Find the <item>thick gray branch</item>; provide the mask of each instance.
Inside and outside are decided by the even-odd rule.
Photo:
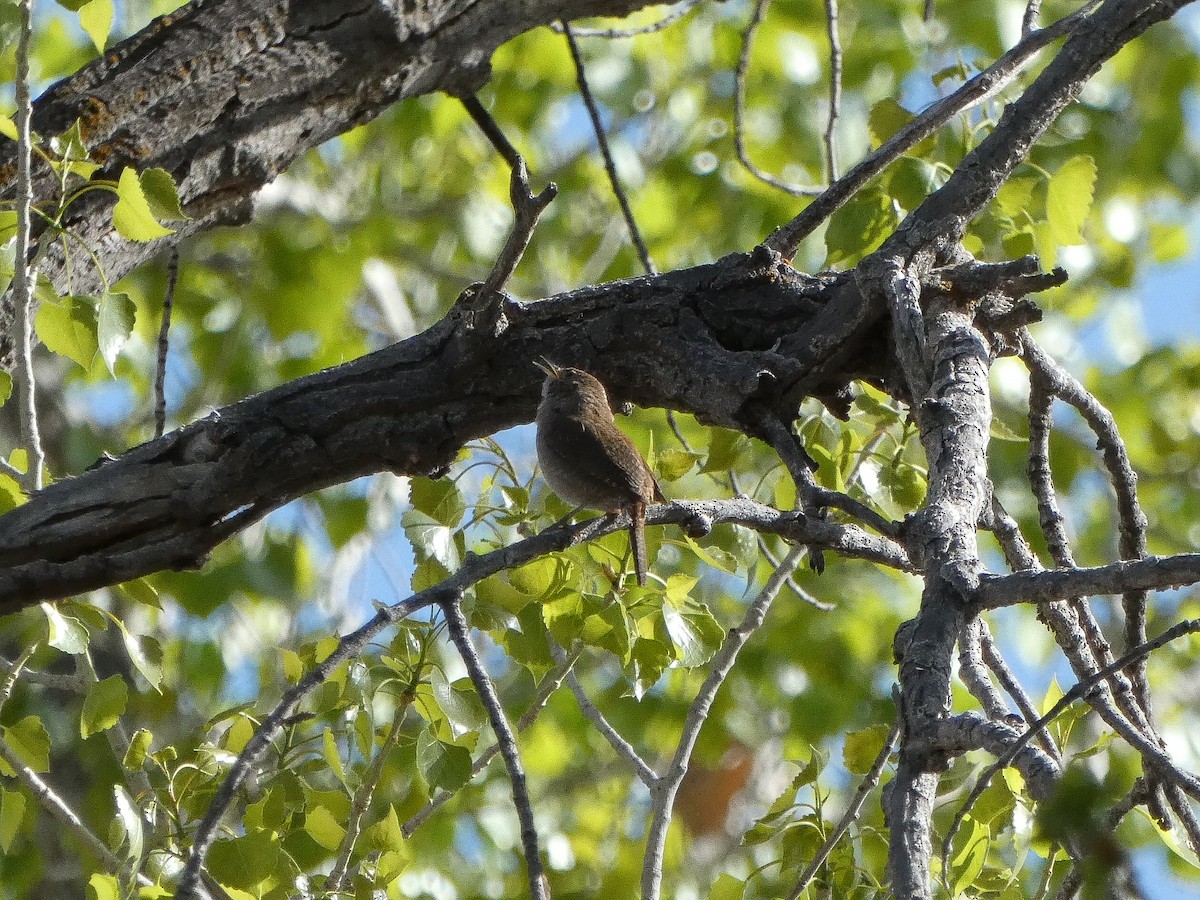
[[[95,251],[111,283],[186,236],[216,225],[248,220],[252,196],[306,151],[378,115],[399,100],[437,91],[461,95],[472,93],[489,79],[491,53],[510,38],[537,26],[585,15],[622,15],[650,4],[650,0],[444,0],[415,4],[383,0],[197,0],[161,18],[46,92],[34,106],[33,129],[45,137],[63,133],[78,120],[92,159],[104,166],[96,177],[115,177],[124,166],[164,168],[174,176],[192,221],[181,224],[175,234],[146,244],[125,241],[111,228],[112,195],[94,190],[72,206],[63,224]],[[0,201],[13,199],[16,172],[14,144],[0,147]],[[53,210],[57,187],[44,163],[35,170],[34,201]],[[0,310],[0,363],[11,366],[11,304]],[[76,294],[96,290],[101,283],[94,269],[75,264],[71,287]],[[55,249],[40,268],[65,289],[63,256]]]
[[[257,395],[51,486],[0,519],[0,612],[170,568],[197,567],[217,543],[289,499],[369,473],[437,474],[465,442],[532,419],[542,377],[530,361],[543,354],[597,372],[619,399],[692,412],[704,421],[753,432],[762,408],[777,407],[788,384],[807,372],[800,363],[771,349],[779,334],[799,326],[835,292],[855,289],[847,277],[804,277],[770,254],[730,257],[713,265],[585,289],[528,305],[469,291],[444,320],[420,335],[360,359]],[[879,378],[869,370],[833,373],[832,384],[853,377]]]

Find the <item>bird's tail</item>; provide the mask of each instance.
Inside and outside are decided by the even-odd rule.
[[[631,513],[630,538],[638,584],[643,587],[646,583],[646,575],[648,568],[647,552],[645,538],[645,521],[646,507],[645,503],[639,501],[632,504]]]

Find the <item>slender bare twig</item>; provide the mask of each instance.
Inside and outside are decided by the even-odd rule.
[[[1047,713],[1028,725],[1020,737],[981,774],[975,786],[958,811],[943,841],[942,852],[944,871],[948,871],[948,859],[953,838],[965,817],[996,774],[1009,764],[1037,733],[1044,729],[1076,701],[1084,697],[1101,682],[1127,666],[1134,656],[1144,656],[1182,636],[1200,631],[1200,619],[1190,619],[1178,623],[1162,633],[1156,638],[1134,648],[1113,662],[1072,686]],[[1191,780],[1198,783],[1189,785],[1194,796],[1200,795],[1200,782],[1193,776]]]
[[[1022,35],[1027,36],[1036,30],[1040,16],[1041,0],[1028,0],[1022,19]]]
[[[567,42],[574,65],[579,89],[593,127],[612,189],[617,199],[642,265],[648,275],[657,272],[635,220],[625,191],[620,181],[596,103],[587,80],[585,66],[571,27],[565,20],[560,25]]]
[[[979,702],[990,719],[1003,720],[1009,714],[1009,709],[1002,696],[989,677],[983,658],[982,649],[982,620],[978,617],[970,617],[965,622],[959,637],[959,676],[970,692]]]
[[[900,718],[896,717],[882,748],[860,784],[838,824],[818,850],[801,875],[792,891],[788,896],[788,900],[798,900],[830,853],[860,815],[862,807],[870,793],[878,784],[884,768],[900,733]]]
[[[18,134],[17,165],[17,229],[14,262],[13,296],[15,307],[16,338],[15,342],[16,360],[14,371],[17,383],[18,407],[22,442],[28,453],[28,464],[22,482],[28,492],[42,489],[45,458],[39,431],[36,404],[36,386],[33,365],[33,291],[36,273],[28,260],[31,236],[32,180],[31,172],[32,140],[30,124],[32,105],[29,84],[29,50],[31,35],[32,0],[18,0],[18,36],[15,83],[16,123]]]
[[[496,149],[510,166],[510,198],[514,211],[514,225],[480,292],[481,297],[490,298],[500,291],[516,269],[530,241],[540,215],[557,195],[557,185],[551,181],[537,196],[532,193],[526,163],[476,96],[472,95],[461,99],[465,108]]]
[[[473,684],[488,714],[510,778],[513,800],[519,820],[523,848],[532,897],[536,900],[549,900],[548,890],[540,855],[538,838],[524,772],[513,733],[494,688],[470,640],[469,627],[460,607],[461,595],[443,601],[440,605],[445,616],[449,633],[466,667]]]
[[[620,39],[630,38],[663,30],[678,21],[699,4],[700,0],[683,0],[657,21],[645,25],[622,29],[583,28],[572,26],[572,30],[576,37],[587,38]],[[559,33],[564,31],[561,23],[556,22],[551,24],[551,29]]]
[[[827,24],[827,32],[830,45],[830,107],[824,136],[827,162],[828,183],[834,183],[839,177],[836,148],[836,125],[840,115],[842,84],[842,49],[838,30],[839,16],[837,0],[825,0]]]
[[[909,122],[871,154],[853,167],[788,223],[779,227],[764,241],[765,245],[789,259],[793,257],[800,244],[814,229],[893,162],[956,116],[982,102],[1012,82],[1031,58],[1048,44],[1071,31],[1098,5],[1099,0],[1089,0],[1081,8],[1050,25],[1028,35],[989,67],[972,78],[951,94],[936,102]]]
[[[588,696],[575,674],[572,672],[567,675],[567,684],[575,698],[583,715],[608,742],[615,752],[633,768],[639,779],[648,787],[652,787],[658,778],[657,774],[640,756],[637,751],[612,725]],[[561,665],[566,655],[562,648],[555,642],[551,640],[551,652],[557,662]]]
[[[993,638],[987,623],[981,619],[977,619],[980,623],[980,642],[984,662],[996,676],[1001,685],[1013,700],[1025,721],[1034,721],[1038,716],[1031,699],[1018,679],[1007,664]],[[1055,762],[1061,762],[1061,755],[1050,733],[1043,730],[1038,736],[1037,740],[1042,747]]]
[[[701,729],[706,720],[714,698],[731,670],[741,649],[763,622],[771,603],[804,556],[805,548],[796,547],[791,550],[778,569],[770,576],[757,596],[749,605],[740,625],[729,630],[727,637],[712,659],[710,671],[689,708],[675,753],[668,769],[659,777],[651,788],[651,816],[642,871],[642,900],[658,900],[661,891],[663,855],[674,802]]]
[[[1115,419],[1107,408],[1073,376],[1041,349],[1024,329],[1021,334],[1022,356],[1036,380],[1078,411],[1097,438],[1097,444],[1116,495],[1120,538],[1120,553],[1123,559],[1143,558],[1147,551],[1147,520],[1141,508],[1136,489],[1137,479]],[[1146,639],[1147,601],[1145,591],[1128,591],[1122,596],[1125,616],[1124,639],[1126,648],[1144,643]],[[1151,712],[1149,688],[1145,676],[1145,658],[1137,661],[1131,672],[1135,695],[1149,719]]]
[[[75,812],[50,785],[13,751],[7,741],[0,739],[0,756],[15,773],[17,779],[52,816],[74,834],[114,872],[122,870],[124,864]],[[0,708],[4,705],[10,697],[22,670],[39,645],[35,643],[26,649],[11,666],[0,686]],[[147,885],[153,884],[151,879],[138,873],[138,882]]]
[[[78,675],[53,673],[22,667],[22,675],[24,682],[78,694],[86,694],[88,690],[88,681]],[[0,667],[11,668],[15,663],[0,655]]]
[[[167,266],[167,280],[163,303],[163,309],[158,338],[154,394],[155,437],[161,437],[165,431],[166,413],[165,384],[167,361],[169,349],[169,335],[174,298],[179,268],[179,250],[177,246],[171,248]]]
[[[1118,593],[1131,589],[1154,590],[1200,583],[1200,552],[1163,557],[1150,556],[1137,560],[1123,560],[1101,566],[1021,571],[1006,575],[983,574],[974,599],[980,608],[991,609],[1026,602],[1043,604],[1084,595]]]
[[[824,188],[820,186],[799,186],[784,180],[760,168],[751,158],[745,144],[745,85],[754,41],[770,0],[757,0],[751,19],[743,35],[741,52],[735,74],[734,123],[734,136],[735,150],[738,160],[751,175],[763,182],[795,196],[817,196]],[[836,119],[836,107],[831,107],[831,121]],[[834,41],[837,32],[831,31]]]
[[[540,683],[529,706],[516,724],[517,731],[522,732],[532,724],[543,709],[550,696],[556,691],[579,657],[581,650],[575,649],[564,658]],[[451,792],[441,791],[432,798],[416,813],[403,824],[401,829],[405,837],[410,837],[427,818],[454,796]],[[493,743],[473,762],[471,777],[477,776],[499,752],[499,743]]]
[[[382,776],[386,761],[399,736],[401,725],[409,703],[399,703],[395,710],[390,728],[372,762],[369,772],[354,794],[345,830],[336,860],[325,882],[325,890],[332,896],[344,890],[351,855],[362,830],[362,822],[371,803],[375,790]]]
[[[414,595],[401,603],[380,608],[372,619],[355,631],[341,638],[338,645],[328,657],[308,671],[297,683],[285,692],[270,714],[263,719],[253,736],[238,756],[221,786],[217,791],[198,827],[176,890],[178,900],[188,900],[195,895],[204,861],[214,840],[221,821],[255,762],[267,748],[299,703],[329,677],[342,662],[360,655],[377,633],[386,627],[403,620],[416,611],[439,601],[446,588],[440,585]]]

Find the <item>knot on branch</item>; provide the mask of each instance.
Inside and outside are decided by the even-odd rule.
[[[514,315],[520,311],[520,305],[503,291],[488,289],[484,282],[476,282],[466,287],[455,301],[448,315],[451,322],[469,332],[492,339],[500,337],[508,329]]]

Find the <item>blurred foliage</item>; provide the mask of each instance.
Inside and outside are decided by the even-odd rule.
[[[528,428],[469,446],[442,481],[373,476],[295,502],[221,547],[201,573],[166,573],[6,620],[5,659],[38,645],[0,714],[0,738],[65,797],[112,850],[166,885],[229,764],[278,697],[372,609],[441,579],[468,554],[508,544],[568,512],[536,476]],[[309,154],[261,193],[252,225],[202,234],[183,245],[166,384],[170,423],[183,423],[243,397],[411,335],[437,321],[462,288],[485,275],[510,223],[507,170],[455,100],[432,95],[408,101]],[[1032,253],[1071,270],[1070,284],[1041,299],[1050,312],[1038,334],[1082,376],[1122,424],[1151,524],[1151,552],[1184,552],[1200,545],[1200,359],[1193,344],[1116,355],[1094,334],[1156,266],[1192,256],[1192,199],[1200,190],[1194,100],[1200,82],[1194,18],[1153,29],[1097,75],[970,230],[967,247],[988,261]],[[526,889],[506,777],[498,763],[471,778],[470,763],[493,738],[435,614],[388,632],[362,659],[340,667],[272,746],[209,858],[210,872],[236,898],[321,894],[365,783],[375,787],[347,861],[353,897],[519,897]],[[823,577],[803,568],[784,589],[717,698],[685,781],[665,860],[669,895],[752,899],[785,895],[834,824],[891,723],[891,634],[917,610],[918,580],[834,558]],[[594,702],[653,766],[665,766],[710,657],[788,547],[726,525],[696,542],[669,528],[648,534],[655,578],[643,589],[633,583],[623,534],[485,580],[467,598],[476,640],[514,721],[555,666],[550,639],[581,653],[575,669]],[[671,270],[751,247],[804,204],[742,170],[733,152],[734,75],[751,4],[705,1],[669,28],[625,40],[580,39],[635,217],[659,269]],[[543,27],[500,47],[483,100],[529,163],[535,186],[552,179],[561,187],[509,289],[524,299],[640,273],[580,102],[564,38]],[[50,472],[72,473],[151,437],[155,347],[166,277],[162,263],[144,267],[100,298],[48,298],[36,326],[50,353],[40,362]],[[838,162],[843,171],[920,110],[989,63],[1018,37],[1022,4],[999,0],[937,4],[929,22],[918,0],[874,0],[841,9],[844,74]],[[556,898],[636,895],[650,798],[561,689],[520,739]],[[1037,815],[1015,773],[991,784],[955,840],[946,881],[956,896],[1028,897],[1067,868],[1051,842],[1129,789],[1137,764],[1082,713],[1056,725],[1073,761],[1060,796]],[[777,0],[757,34],[746,84],[746,146],[757,164],[799,185],[823,182],[829,67],[823,2]],[[899,520],[922,503],[927,471],[905,409],[863,386],[846,424],[807,403],[797,424],[822,481]],[[798,268],[851,267],[945,179],[1029,81],[1028,77],[943,128],[860,193],[799,250]],[[796,493],[773,455],[753,440],[678,416],[679,441],[660,410],[623,421],[674,498],[747,496],[791,508]],[[132,895],[128,872],[111,872],[5,770],[0,789],[0,897]],[[1116,554],[1113,505],[1089,432],[1059,408],[1051,458],[1081,563],[1110,561]],[[995,373],[994,483],[1036,547],[1037,515],[1025,482],[1025,389],[1020,366],[1002,360]],[[872,897],[880,893],[887,843],[876,790],[805,896]],[[32,66],[39,90],[94,57],[109,2],[94,0],[76,13],[38,3]],[[1196,642],[1151,662],[1157,709],[1182,765],[1197,767],[1194,683]],[[992,627],[1033,695],[1061,696],[1053,676],[1070,677],[1030,610],[1004,610]],[[170,224],[171,210],[150,173],[121,178],[136,240]],[[1178,878],[1197,879],[1184,851],[1144,819],[1121,827],[1122,847],[1169,854]],[[115,7],[114,41],[179,4],[129,0]],[[0,77],[8,103],[14,70],[13,3],[0,0]],[[1151,632],[1197,610],[1194,592],[1172,592],[1155,604]],[[984,760],[965,756],[946,774],[944,792],[968,791]],[[454,797],[406,837],[403,826],[441,788]],[[22,501],[14,480],[0,473],[0,510]],[[604,26],[650,23],[665,12],[659,7]],[[1044,22],[1073,10],[1075,3],[1046,0]],[[0,209],[0,240],[9,241],[15,217]],[[935,823],[945,830],[956,804],[944,804]],[[84,165],[64,141],[63,167]],[[985,564],[1003,564],[985,539]]]

